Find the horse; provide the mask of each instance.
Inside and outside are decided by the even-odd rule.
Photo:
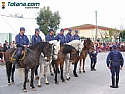
[[[76,48],[76,49],[79,53],[79,56],[81,52],[84,45],[83,46],[83,41],[81,40],[74,40],[68,43],[67,44],[72,46]],[[66,61],[65,65],[66,63],[66,70],[67,68],[66,73],[66,77],[68,81],[70,78],[69,73],[71,62],[70,63],[68,58],[66,58],[65,63]],[[76,72],[77,64],[78,60],[75,64],[74,62],[74,68],[73,73],[75,77],[79,77],[78,76]],[[78,57],[77,56],[77,58],[78,58]]]
[[[41,87],[41,80],[43,72],[45,73],[44,77],[45,75],[45,82],[48,86],[49,83],[47,79],[47,75],[48,67],[49,66],[51,71],[50,72],[52,76],[51,64],[51,60],[48,62],[45,61],[42,55],[41,54],[39,61],[40,66],[40,70],[38,82],[38,87]],[[50,41],[49,42],[49,43],[55,45],[53,47],[53,51],[51,57],[52,55],[51,59],[53,60],[56,60],[57,58],[58,53],[60,49],[60,41],[54,40]]]
[[[50,56],[52,56],[51,59],[54,59],[54,60],[57,59],[57,55],[59,50],[60,50],[60,41],[57,41],[57,40],[51,40],[51,41],[49,41],[50,44],[53,44],[53,52],[52,53],[54,54]],[[35,70],[35,78],[36,80],[39,80],[38,71],[37,70],[38,70],[38,67],[39,65],[38,65]],[[43,65],[46,61],[42,57],[41,60],[39,61],[40,67],[41,68],[41,64]],[[53,73],[52,73],[52,68],[51,68],[51,60],[49,61],[49,64],[48,64],[50,69],[50,73],[51,73],[51,75],[53,75]],[[46,68],[45,70],[46,70],[45,72],[45,76],[47,71],[46,69],[47,69],[48,66],[45,67]],[[45,82],[46,84],[48,84],[48,81]],[[40,71],[40,75],[42,72]],[[43,66],[42,68],[44,68]],[[40,83],[40,81],[38,81]],[[40,86],[40,84],[38,86]],[[43,63],[42,62],[43,62]],[[41,69],[40,69],[41,70]]]
[[[67,54],[70,53],[70,57],[69,57],[71,62],[74,63],[76,59],[76,57],[77,57],[79,53],[78,52],[74,47],[70,45],[64,44],[65,45],[61,45],[60,50],[58,53],[58,56],[56,60],[52,60],[52,64],[54,64],[55,77],[54,81],[55,79],[55,84],[59,84],[58,80],[57,82],[57,78],[58,68],[60,64],[61,75],[61,78],[62,82],[65,82],[65,80],[63,76],[63,68],[64,62],[67,57]]]
[[[37,43],[36,43],[32,45],[29,47],[27,47],[25,52],[23,53],[25,53],[25,57],[22,59],[20,59],[19,67],[22,68],[24,68],[25,76],[25,78],[23,86],[23,91],[26,92],[27,92],[26,88],[26,84],[28,77],[28,70],[31,69],[31,80],[30,85],[32,88],[32,90],[36,90],[35,89],[33,82],[34,76],[34,72],[38,63],[40,55],[41,55],[41,51],[43,53],[44,57],[44,59],[48,60],[46,61],[50,60],[50,57],[53,49],[53,45],[49,43],[45,42],[39,42]],[[11,72],[12,70],[12,79],[11,77],[12,83],[14,83],[14,79],[13,75],[14,76],[15,67],[14,63],[15,65],[15,60],[12,59],[14,52],[15,54],[16,48],[11,48],[7,50],[5,55],[6,59],[5,61],[6,63],[6,69],[8,80],[8,85],[11,85],[10,80]],[[14,65],[13,67],[11,66]]]
[[[84,40],[84,46],[81,53],[80,52],[80,56],[78,58],[78,62],[80,59],[80,64],[79,73],[82,73],[82,70],[84,74],[85,72],[84,66],[85,64],[85,60],[87,56],[89,51],[91,50],[92,52],[94,49],[94,43],[89,39],[91,38],[86,38],[88,39]]]

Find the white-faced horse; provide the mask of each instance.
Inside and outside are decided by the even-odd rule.
[[[51,59],[48,63],[45,58],[44,60],[42,53],[41,54],[40,59],[39,57],[40,70],[38,82],[38,87],[41,87],[41,79],[43,74],[45,74],[45,83],[48,84],[49,84],[48,80],[47,79],[47,75],[48,67],[50,66],[51,69],[51,62],[52,60],[56,60],[57,58],[58,52],[60,49],[60,42],[56,41],[58,40],[53,40],[48,42],[51,44],[53,44],[53,51],[51,57]]]
[[[73,40],[73,41],[71,41],[71,42],[67,43],[69,45],[73,46],[74,48],[76,48],[76,49],[79,52],[79,55],[81,52],[84,45],[83,45],[83,41],[80,40]],[[66,64],[66,77],[68,81],[70,79],[70,76],[69,75],[70,66],[72,62],[70,62],[70,54],[67,54],[67,57],[65,61],[65,64]],[[78,77],[77,73],[76,73],[77,63],[78,61],[77,61],[74,63],[74,70],[73,70],[73,73],[75,77]],[[78,57],[77,57],[78,58]],[[78,59],[77,59],[78,60]]]

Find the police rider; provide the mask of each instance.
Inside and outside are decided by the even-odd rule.
[[[29,40],[27,36],[25,34],[24,36],[25,30],[25,28],[23,27],[20,28],[20,32],[17,36],[16,34],[15,40],[17,45],[16,60],[16,68],[19,68],[19,59],[21,55],[22,49],[23,51],[25,47],[26,48],[28,45],[29,47]]]
[[[60,45],[64,44],[65,42],[64,29],[61,29],[59,34],[57,34],[57,37],[56,35],[55,40],[60,41]]]

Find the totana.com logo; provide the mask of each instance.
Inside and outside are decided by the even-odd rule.
[[[5,9],[5,2],[1,2],[2,4],[2,9]]]

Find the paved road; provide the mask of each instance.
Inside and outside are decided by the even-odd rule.
[[[121,86],[117,89],[113,89],[109,87],[111,82],[110,76],[110,72],[107,68],[105,62],[105,58],[106,60],[107,53],[99,53],[98,56],[98,61],[96,67],[97,71],[90,71],[90,61],[89,57],[87,57],[86,62],[85,68],[86,72],[81,74],[78,73],[79,77],[75,78],[72,73],[72,71],[70,71],[71,78],[70,81],[66,81],[66,83],[62,83],[60,79],[60,75],[58,78],[60,83],[58,85],[54,84],[54,76],[48,76],[48,79],[50,83],[49,85],[44,84],[44,78],[43,76],[42,83],[42,87],[40,88],[37,87],[37,81],[35,80],[36,91],[32,91],[30,87],[29,86],[29,82],[27,85],[27,94],[125,94],[125,68],[121,71],[120,78],[120,82],[119,86]],[[0,66],[0,94],[24,94],[24,92],[22,92],[23,78],[23,77],[18,75],[18,71],[16,69],[15,78],[15,84],[14,84],[10,86],[7,85],[7,80],[6,75],[5,66]],[[125,57],[125,53],[122,53],[124,57]],[[74,66],[71,66],[71,70],[73,67]]]

